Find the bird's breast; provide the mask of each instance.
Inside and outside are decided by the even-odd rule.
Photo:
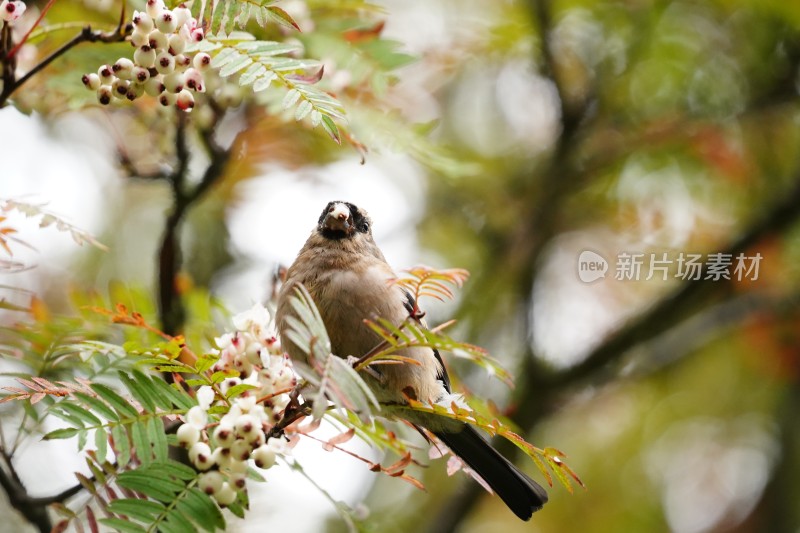
[[[359,272],[351,270],[330,270],[318,278],[312,290],[312,296],[317,304],[331,340],[333,353],[343,357],[350,355],[360,357],[376,346],[380,339],[364,322],[365,318],[373,320],[380,317],[393,321],[397,320],[398,309],[402,314],[402,304],[399,296],[392,293],[398,289],[389,286],[390,273],[377,267],[372,267]]]

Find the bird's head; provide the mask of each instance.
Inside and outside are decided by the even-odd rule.
[[[326,239],[332,240],[355,239],[366,237],[371,238],[371,220],[365,211],[348,202],[332,201],[327,204],[319,219],[317,229],[318,233]]]

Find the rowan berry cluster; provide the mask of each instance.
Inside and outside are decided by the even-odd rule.
[[[177,434],[179,444],[188,449],[189,459],[198,470],[204,472],[199,479],[199,488],[215,498],[220,505],[229,505],[235,501],[239,490],[244,488],[248,469],[251,464],[260,469],[267,469],[274,465],[277,455],[286,453],[286,444],[280,439],[267,437],[271,428],[280,418],[290,399],[289,393],[298,382],[289,359],[283,354],[271,324],[269,313],[263,306],[257,305],[250,310],[233,318],[236,331],[215,339],[219,349],[219,359],[212,368],[212,373],[224,372],[230,375],[215,387],[205,386],[199,388],[196,395],[198,404],[187,412]],[[223,416],[216,415],[220,410],[227,411]]]
[[[203,74],[210,66],[211,58],[207,53],[190,54],[186,51],[188,44],[204,40],[204,30],[184,4],[174,9],[167,9],[163,0],[147,0],[145,12],[134,11],[132,20],[133,28],[129,41],[135,49],[132,59],[125,57],[119,59],[112,65],[102,65],[96,73],[85,74],[81,80],[87,88],[96,92],[98,101],[106,106],[115,98],[133,101],[145,94],[156,97],[163,106],[175,106],[184,111],[190,111],[195,105],[195,93],[205,92],[205,82]]]
[[[13,1],[7,0],[2,0],[0,3],[0,27],[1,29],[6,22],[12,22],[20,18],[25,11],[27,6],[20,0]]]

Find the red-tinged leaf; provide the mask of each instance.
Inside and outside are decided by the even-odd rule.
[[[365,28],[353,29],[343,32],[342,36],[344,40],[351,43],[355,43],[377,39],[381,34],[385,26],[385,21],[379,21],[377,24],[370,28]]]
[[[545,460],[550,467],[552,471],[561,483],[567,490],[571,495],[573,492],[573,488],[563,469],[561,467],[562,464],[559,459],[558,462],[553,458],[545,456]]]
[[[388,472],[402,471],[406,467],[412,462],[412,457],[410,452],[405,454],[402,458],[391,465],[383,469]]]
[[[271,6],[266,9],[272,17],[280,23],[288,27],[292,27],[298,31],[302,31],[297,23],[287,12],[280,8],[275,6]]]
[[[463,468],[464,464],[463,461],[456,456],[451,454],[447,462],[446,468],[446,472],[448,476],[452,476]]]
[[[403,477],[404,473],[404,470],[399,470],[401,471],[394,472],[390,472],[386,471],[387,474],[392,477]]]
[[[355,138],[352,134],[346,132],[345,138],[355,150],[359,153],[360,157],[360,164],[364,165],[366,161],[366,155],[368,152],[367,146],[362,143]]]
[[[355,428],[350,428],[349,430],[334,437],[328,440],[326,444],[333,445],[338,445],[350,441],[355,434]]]
[[[576,472],[573,471],[566,463],[562,463],[562,469],[564,469],[575,481],[580,486],[586,490],[586,486]]]
[[[544,454],[547,455],[554,457],[559,457],[566,458],[567,454],[560,450],[556,448],[552,447],[546,447],[543,451]]]
[[[324,66],[322,66],[316,73],[308,75],[294,74],[286,75],[285,77],[291,80],[306,84],[314,84],[318,82],[322,79],[324,72]]]
[[[494,490],[492,488],[480,475],[469,467],[466,467],[462,470],[467,474],[486,490],[489,494],[494,494]]]
[[[41,385],[46,388],[50,389],[54,389],[59,388],[51,382],[44,378],[38,377],[32,377],[31,379],[35,382]]]
[[[87,522],[89,526],[92,533],[99,533],[99,526],[94,513],[90,505],[86,507]]]
[[[3,387],[3,391],[4,390],[17,394],[22,394],[27,395],[28,391],[15,387]]]
[[[120,498],[119,497],[113,487],[112,487],[108,485],[106,487],[106,493],[110,501],[111,501],[115,500]],[[131,497],[133,496],[127,495],[127,497]],[[122,488],[123,492],[125,491],[124,487],[123,489]]]
[[[536,465],[537,467],[544,476],[549,486],[552,487],[553,485],[552,477],[549,472],[549,471],[543,462],[535,455],[529,455]]]
[[[69,525],[70,521],[65,519],[60,521],[56,524],[53,527],[50,531],[50,533],[62,533],[67,530],[67,529]]]
[[[22,378],[16,378],[17,381],[32,390],[40,392],[42,391],[42,387],[35,383],[35,382]]]
[[[400,478],[407,482],[411,484],[420,490],[424,491],[426,490],[424,486],[420,481],[413,477],[409,475],[404,475]]]
[[[62,387],[71,391],[85,391],[85,388],[83,386],[63,381],[58,381],[57,384]]]
[[[311,421],[305,425],[300,428],[304,433],[309,433],[319,428],[321,424],[322,420],[320,419],[311,419]]]
[[[43,392],[38,392],[31,396],[30,400],[32,405],[37,403],[47,396],[47,394]]]
[[[78,383],[82,385],[85,389],[89,389],[90,391],[90,386],[92,385],[92,381],[89,380],[85,378],[80,377],[76,377],[75,380]]]

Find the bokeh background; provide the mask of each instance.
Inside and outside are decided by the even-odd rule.
[[[355,134],[370,150],[363,165],[360,154],[266,113],[246,109],[218,125],[217,138],[237,154],[218,181],[188,212],[180,233],[186,289],[204,289],[232,313],[268,297],[275,268],[291,263],[327,200],[344,199],[364,207],[373,215],[376,240],[396,269],[419,264],[467,268],[473,275],[455,303],[431,309],[431,322],[457,316],[456,337],[487,347],[517,378],[513,391],[478,370],[452,362],[466,389],[497,404],[533,444],[560,448],[587,486],[571,494],[556,482],[548,504],[530,523],[519,523],[500,502],[461,475],[448,477],[441,462],[421,471],[428,492],[366,472],[361,463],[308,446],[297,450],[311,475],[335,497],[370,508],[368,527],[373,531],[712,532],[796,532],[800,526],[800,293],[800,99],[800,3],[780,0],[686,0],[552,1],[388,0],[369,16],[386,22],[381,33],[417,59],[370,83],[383,85],[381,104],[363,100],[360,64],[312,32],[324,24],[326,2],[288,0],[279,4],[305,22],[310,37],[298,36],[310,55],[327,61],[326,76],[338,84]],[[0,196],[45,205],[108,245],[109,252],[75,245],[67,235],[20,217],[8,219],[32,248],[16,247],[14,259],[34,268],[0,276],[4,300],[25,306],[34,293],[52,314],[70,313],[70,292],[126,287],[155,295],[159,244],[173,197],[163,181],[131,178],[119,162],[120,149],[141,168],[159,167],[163,140],[131,112],[82,107],[61,94],[80,91],[81,60],[64,58],[0,113]],[[332,505],[293,473],[270,471],[269,482],[256,490],[251,519],[232,523],[231,531],[342,531]],[[34,494],[50,494],[70,485],[70,473],[82,466],[71,450],[33,442],[17,459]],[[680,253],[761,255],[757,279],[685,280],[676,275]],[[610,262],[604,279],[581,282],[578,257],[589,249]],[[616,280],[615,259],[622,253],[645,254],[639,280]],[[102,19],[106,5],[57,2],[54,13],[88,13]],[[646,279],[652,253],[674,260],[666,275]],[[543,479],[529,459],[516,459],[537,480]],[[4,312],[4,327],[22,320],[18,313]],[[108,47],[88,55],[115,57]]]

